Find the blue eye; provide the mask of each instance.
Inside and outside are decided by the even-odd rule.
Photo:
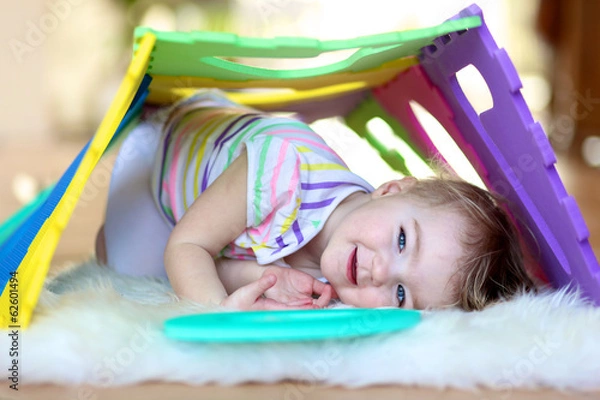
[[[406,245],[406,236],[404,231],[401,227],[400,232],[398,239],[398,244],[400,253],[403,251]]]
[[[403,286],[402,285],[398,285],[397,292],[397,297],[399,302],[399,306],[403,306],[402,305],[405,299],[405,291]]]

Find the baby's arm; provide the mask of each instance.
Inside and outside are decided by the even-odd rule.
[[[165,250],[165,265],[167,274],[175,292],[180,296],[202,303],[222,304],[228,295],[217,273],[214,258],[225,246],[241,234],[246,226],[247,156],[245,150],[193,203],[172,231]]]
[[[218,275],[225,288],[228,293],[232,293],[241,287],[242,287],[260,279],[266,270],[266,267],[259,265],[256,261],[248,260],[240,260],[225,258],[222,257],[215,260]]]

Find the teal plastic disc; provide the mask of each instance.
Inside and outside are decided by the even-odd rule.
[[[414,327],[421,319],[420,311],[391,308],[387,309],[362,309],[350,308],[343,309],[272,311],[221,312],[188,315],[170,319],[164,322],[164,330],[167,337],[181,341],[242,343],[247,342],[284,342],[321,340],[360,337],[408,329]]]

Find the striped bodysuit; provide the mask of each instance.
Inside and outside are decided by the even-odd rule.
[[[165,219],[173,226],[183,215],[197,197],[246,149],[248,158],[247,211],[247,228],[238,238],[223,250],[222,256],[241,259],[255,259],[260,264],[276,263],[282,265],[282,258],[293,253],[308,242],[322,229],[325,222],[335,208],[345,198],[356,191],[373,192],[371,185],[350,171],[340,157],[313,131],[305,124],[297,120],[272,116],[233,103],[215,91],[204,91],[176,106],[173,119],[167,122],[159,148],[152,181],[154,198]]]

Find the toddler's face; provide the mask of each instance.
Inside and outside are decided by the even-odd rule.
[[[333,286],[343,303],[359,307],[399,307],[413,309],[448,306],[457,300],[452,279],[458,268],[458,260],[463,254],[463,247],[460,241],[460,235],[465,224],[459,215],[442,207],[432,208],[415,198],[404,195],[400,187],[376,192],[371,201],[352,211],[336,229],[321,257],[321,270],[324,276]]]

